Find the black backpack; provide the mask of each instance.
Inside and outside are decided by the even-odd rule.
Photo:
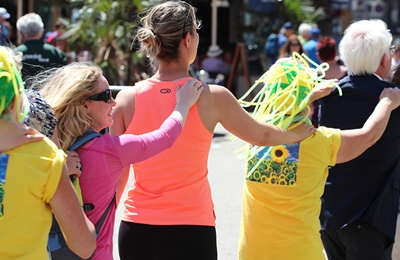
[[[61,230],[53,214],[52,226],[49,233],[48,250],[52,260],[80,260],[84,258],[81,258],[70,250],[67,245]],[[70,146],[69,151],[73,151],[75,150],[84,144],[97,137],[102,135],[92,129],[88,129],[82,136],[78,137],[76,141]],[[114,196],[101,217],[96,227],[96,235],[98,234],[112,205],[116,203],[116,196],[114,193]],[[84,204],[83,207],[84,211],[89,211],[94,209],[94,204]],[[71,181],[75,181],[72,178]],[[77,194],[80,196],[82,194]]]

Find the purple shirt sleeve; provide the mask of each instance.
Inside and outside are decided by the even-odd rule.
[[[151,132],[140,135],[124,134],[118,137],[120,144],[120,151],[119,153],[121,162],[124,166],[145,160],[159,153],[172,146],[176,140],[179,136],[182,130],[182,126],[179,120],[171,117],[166,119],[159,129]]]

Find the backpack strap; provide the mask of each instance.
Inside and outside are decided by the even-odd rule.
[[[77,149],[81,146],[95,138],[100,136],[102,135],[91,128],[88,129],[88,130],[84,132],[82,136],[78,137],[68,150],[73,151]],[[109,212],[112,205],[115,204],[115,208],[116,206],[116,194],[115,192],[113,198],[102,215],[96,227],[96,234],[99,234],[101,228]],[[83,205],[84,212],[85,211],[89,211],[94,209],[94,205],[89,203]]]
[[[82,135],[78,137],[75,141],[68,149],[70,151],[74,151],[80,147],[81,146],[95,138],[100,136],[102,135],[91,128],[87,129]],[[90,203],[87,203],[82,206],[84,211],[90,211],[94,209],[94,205]],[[75,180],[71,175],[71,180],[74,184],[75,188],[77,189],[79,188],[75,186]]]
[[[108,214],[112,205],[114,204],[116,208],[116,194],[115,192],[113,198],[107,207],[105,211],[102,215],[96,227],[96,234],[98,235],[103,224],[106,218],[106,217]]]
[[[102,135],[91,128],[87,129],[82,135],[78,137],[75,141],[68,149],[70,151],[74,151],[80,147],[81,146],[95,138],[100,136]]]

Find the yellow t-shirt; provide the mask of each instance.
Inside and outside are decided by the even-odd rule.
[[[0,195],[0,211],[2,211],[2,216],[0,213],[0,259],[39,260],[48,259],[47,247],[48,235],[52,220],[51,209],[49,203],[57,188],[66,156],[64,152],[57,149],[56,145],[50,140],[46,138],[43,141],[35,142],[24,145],[8,151],[0,155],[0,194],[4,194],[4,198]]]
[[[239,254],[239,259],[246,260],[315,260],[324,259],[322,242],[319,234],[320,229],[319,218],[321,203],[321,198],[328,173],[328,166],[333,166],[336,162],[336,156],[341,143],[340,130],[320,127],[315,134],[299,143],[272,147],[271,156],[266,157],[253,173],[246,178],[243,191],[242,218],[240,231]],[[249,161],[248,169],[258,161],[269,147],[265,147],[254,159]]]

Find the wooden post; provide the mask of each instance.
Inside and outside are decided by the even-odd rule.
[[[241,64],[247,91],[251,87],[250,85],[248,72],[247,67],[247,62],[245,56],[244,44],[242,43],[237,43],[237,44],[232,63],[231,70],[229,74],[226,87],[230,90],[233,78],[236,68],[237,67],[239,58],[241,59]],[[252,96],[252,95],[253,94],[249,95]]]
[[[23,0],[18,0],[17,7],[17,21],[23,14]],[[17,32],[17,45],[20,45],[22,42],[21,36],[19,32]]]

